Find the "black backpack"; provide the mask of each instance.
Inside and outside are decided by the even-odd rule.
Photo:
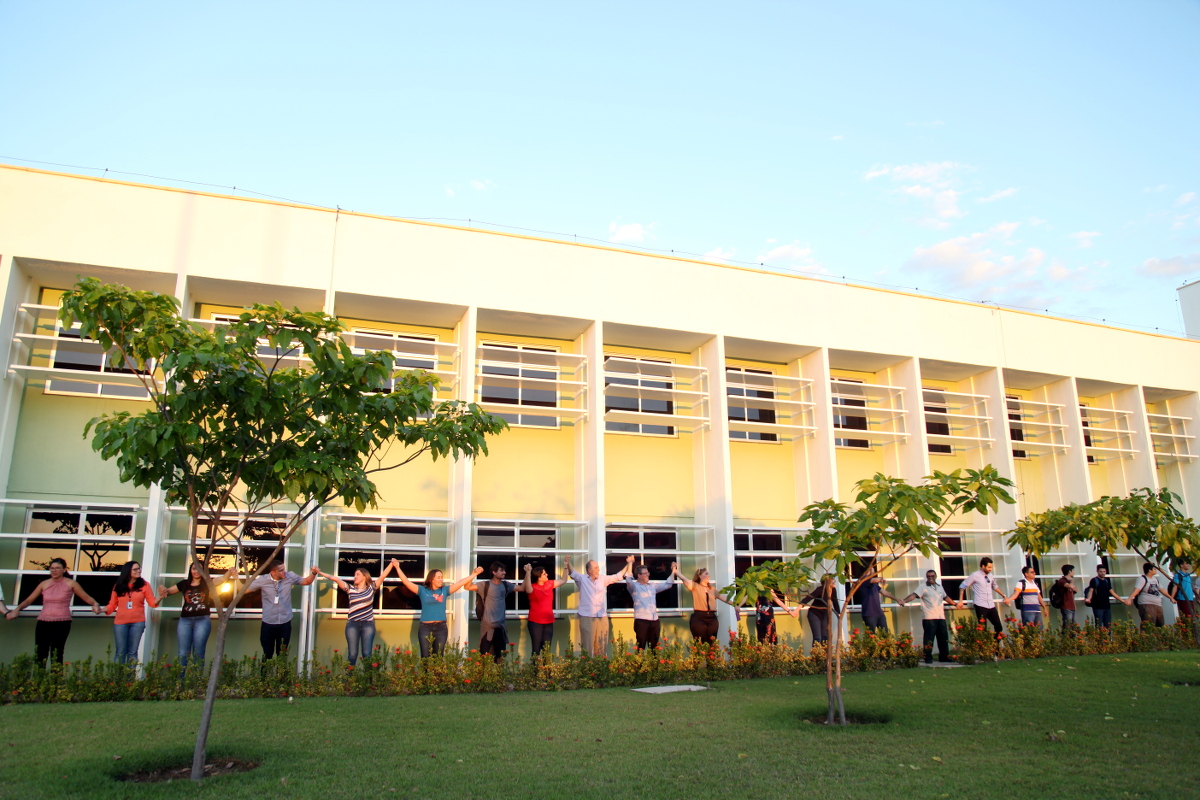
[[[1049,595],[1049,602],[1051,606],[1056,609],[1063,609],[1065,602],[1065,597],[1066,593],[1065,588],[1061,582],[1056,581],[1051,588]]]
[[[490,580],[479,584],[476,594],[475,607],[474,612],[476,620],[482,620],[485,612],[485,602],[488,588],[491,582]]]

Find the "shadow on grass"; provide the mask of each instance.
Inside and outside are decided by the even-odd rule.
[[[191,748],[173,747],[163,747],[132,752],[113,757],[111,762],[91,762],[85,766],[99,766],[98,771],[116,782],[129,783],[154,783],[174,781],[188,781],[193,755]],[[229,748],[211,748],[207,755],[205,774],[206,779],[247,772],[258,768],[263,762],[262,754],[241,752],[235,753]]]

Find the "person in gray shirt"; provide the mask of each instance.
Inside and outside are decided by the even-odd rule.
[[[507,597],[515,591],[514,587],[505,581],[506,571],[505,565],[498,561],[490,564],[491,580],[469,583],[464,588],[469,591],[478,592],[482,603],[480,653],[485,654],[491,653],[495,661],[502,661],[509,644],[505,621]]]
[[[309,575],[303,577],[285,569],[283,561],[277,560],[272,563],[268,574],[258,576],[250,584],[246,592],[260,591],[262,595],[262,620],[260,632],[260,641],[264,654],[264,661],[278,654],[282,655],[290,643],[293,612],[291,598],[291,592],[294,586],[307,586],[316,579],[318,567],[313,566]]]

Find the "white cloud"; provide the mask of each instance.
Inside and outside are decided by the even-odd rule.
[[[454,189],[451,185],[447,184],[444,189],[446,196],[451,198],[455,197],[456,193]]]
[[[775,265],[786,264],[794,265],[799,262],[808,262],[814,250],[806,244],[802,245],[797,241],[790,244],[780,245],[758,256],[757,260],[762,263]]]
[[[1034,227],[1038,227],[1045,224],[1047,220],[1040,218],[1034,217],[1030,217],[1028,221],[1029,225]]]
[[[1177,207],[1185,205],[1196,199],[1196,192],[1188,192],[1183,194],[1176,200],[1175,204]]]
[[[1186,255],[1181,255],[1169,258],[1152,258],[1146,259],[1137,271],[1144,275],[1155,277],[1173,277],[1200,272],[1200,252]]]
[[[1089,248],[1093,246],[1093,240],[1101,235],[1099,232],[1093,232],[1082,231],[1071,234],[1069,238],[1075,239],[1080,248]]]
[[[704,258],[715,260],[729,260],[736,254],[736,250],[732,248],[727,250],[721,247],[718,247],[705,253]]]
[[[1144,193],[1157,193],[1162,192],[1170,188],[1164,184],[1159,185],[1151,187],[1145,187],[1143,190]]]
[[[831,137],[832,142],[833,141],[842,141],[844,138],[844,136],[840,134]]]
[[[1059,304],[1063,299],[1089,290],[1090,273],[1086,267],[1072,268],[1035,247],[1023,247],[1014,237],[1021,225],[1015,222],[1003,222],[981,232],[952,238],[927,247],[918,247],[903,267],[906,272],[919,274],[922,288],[931,278],[939,291],[973,300],[988,300],[1036,308],[1048,308]]]
[[[615,221],[609,224],[610,242],[626,244],[643,242],[649,237],[650,231],[654,228],[655,223],[646,224],[636,223],[621,224]]]
[[[1019,190],[1016,188],[1008,188],[996,192],[984,198],[980,198],[975,202],[982,203],[990,203],[1008,197],[1015,195]]]
[[[919,163],[903,165],[876,165],[864,174],[864,180],[870,181],[882,177],[890,177],[894,182],[902,184],[896,191],[901,194],[918,199],[930,206],[931,215],[921,220],[921,224],[939,228],[947,227],[950,221],[965,216],[966,212],[958,206],[962,192],[957,189],[959,175],[971,167],[960,163],[947,161]]]
[[[484,180],[471,180],[470,182],[471,188],[477,191],[485,191],[494,188],[494,183],[489,179]]]

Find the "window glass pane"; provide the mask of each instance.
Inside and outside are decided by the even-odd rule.
[[[384,585],[381,595],[380,604],[383,610],[420,610],[420,603],[417,595],[398,583],[392,583],[390,579]],[[399,561],[402,569],[412,582],[419,583],[423,581],[426,570],[426,559],[424,554],[384,551],[381,560],[381,565],[389,562],[393,557]],[[339,597],[339,603],[346,603],[345,599]],[[377,571],[372,574],[378,575]]]
[[[41,533],[74,534],[79,533],[82,520],[81,513],[65,510],[46,510],[31,512],[28,529],[29,533]]]
[[[645,531],[643,534],[645,549],[652,550],[677,549],[677,534],[673,531]]]
[[[610,585],[607,589],[608,608],[613,609],[633,609],[632,597],[623,581]],[[607,555],[605,562],[604,574],[614,574],[625,568],[625,555]]]
[[[679,558],[675,555],[647,555],[643,560],[649,570],[651,582],[658,582],[665,580],[670,576],[670,564]],[[659,608],[679,608],[679,593],[678,586],[673,586],[657,595],[657,604]]]
[[[554,417],[535,416],[527,415],[521,415],[519,420],[520,424],[527,426],[557,427],[559,421]]]
[[[735,577],[741,577],[752,564],[752,560],[750,556],[744,555],[735,555]]]
[[[427,529],[421,526],[388,525],[386,528],[385,545],[423,546],[427,545]]]
[[[483,548],[488,547],[515,547],[515,532],[513,529],[499,528],[479,528],[477,532],[477,547]]]
[[[750,549],[750,537],[748,533],[733,533],[733,546],[736,551],[744,551]]]
[[[80,572],[119,572],[125,563],[131,559],[131,542],[106,542],[89,541],[85,540],[80,543],[80,552],[76,569]]]
[[[350,523],[344,522],[340,525],[341,535],[340,540],[344,543],[381,544],[381,524]]]
[[[556,530],[550,529],[522,528],[519,535],[519,542],[518,546],[524,548],[554,548],[556,545]]]
[[[610,530],[606,532],[606,547],[610,549],[618,549],[633,552],[640,550],[639,532],[635,531]]]
[[[64,331],[56,343],[53,367],[60,369],[69,369],[100,372],[105,357],[95,342],[85,342],[77,339],[67,338]]]
[[[69,571],[75,571],[77,567],[76,562],[77,546],[75,542],[38,541],[31,540],[26,542],[25,559],[21,569],[28,570],[41,571],[48,570],[50,561],[55,558],[62,558],[67,563]],[[46,574],[38,580],[43,580],[50,576]]]
[[[761,551],[782,551],[783,547],[783,534],[757,533],[753,535],[753,549]]]

